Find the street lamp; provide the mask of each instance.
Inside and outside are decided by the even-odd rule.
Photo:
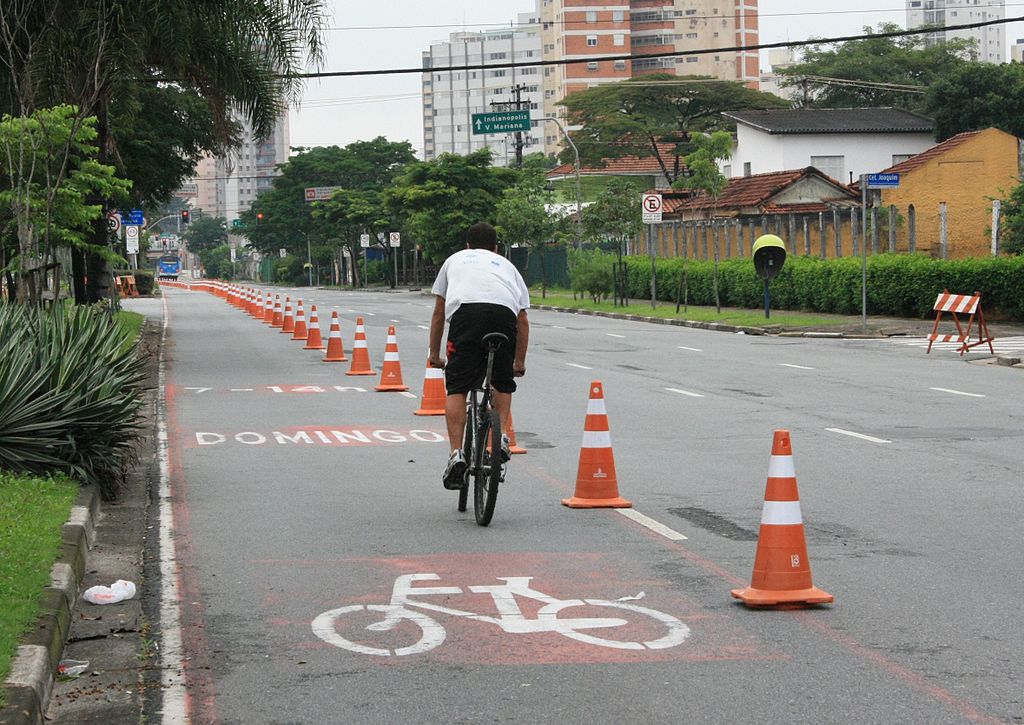
[[[544,117],[543,120],[554,122],[562,132],[566,140],[573,150],[575,155],[574,162],[575,184],[576,206],[577,250],[582,247],[582,228],[581,205],[580,168],[580,162],[578,149],[574,143],[561,122],[556,117]]]
[[[307,233],[301,230],[297,230],[305,237],[307,244],[307,263],[309,286],[313,287],[313,278],[311,258],[311,250],[309,237]]]

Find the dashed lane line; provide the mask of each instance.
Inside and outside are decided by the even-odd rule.
[[[796,369],[807,370],[814,370],[817,368],[812,367],[793,364],[780,363],[779,365],[782,366]]]
[[[853,437],[872,442],[884,444],[893,442],[892,441],[842,429],[836,428],[827,428],[824,430]]]
[[[701,398],[706,397],[702,394],[701,394],[676,388],[665,388],[666,391],[672,392],[691,397]]]
[[[939,387],[930,387],[929,389],[931,390],[964,396],[982,398],[987,397],[983,394],[972,393],[950,389]]]
[[[669,540],[678,541],[688,540],[688,537],[631,508],[619,508],[615,510],[621,514]]]
[[[677,346],[678,349],[686,350],[696,352],[703,352],[703,349],[696,348],[684,346]]]
[[[612,333],[606,333],[606,335],[611,337],[618,338],[625,338],[625,336],[620,334]]]
[[[566,363],[567,366],[573,367],[585,370],[592,370],[593,368],[586,366],[578,364],[572,363]]]

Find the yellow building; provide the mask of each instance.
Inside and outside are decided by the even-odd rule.
[[[1005,198],[1020,181],[1020,139],[996,128],[960,133],[925,151],[887,169],[884,173],[900,173],[899,188],[881,190],[882,207],[895,206],[901,215],[914,220],[916,251],[940,257],[941,207],[945,204],[949,259],[991,255],[991,220],[993,199]],[[900,230],[898,251],[908,251],[909,229]]]

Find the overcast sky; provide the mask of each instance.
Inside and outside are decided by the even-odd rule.
[[[334,13],[329,21],[327,56],[322,71],[340,71],[419,67],[422,53],[432,41],[445,40],[452,31],[489,29],[514,22],[518,14],[534,9],[534,0],[392,0],[378,3],[347,0],[327,0]],[[420,74],[307,80],[300,106],[290,111],[291,146],[343,145],[381,135],[391,140],[408,140],[419,154],[422,150]],[[905,0],[861,0],[866,9],[851,10],[849,0],[759,0],[761,43],[856,34],[865,25],[873,27],[884,21],[905,25]],[[1018,22],[1007,26],[1007,47],[1016,37],[1024,37],[1024,28]],[[1008,17],[1020,14],[1016,5],[1006,7]]]

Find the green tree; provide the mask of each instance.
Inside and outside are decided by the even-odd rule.
[[[3,116],[0,120],[0,148],[10,186],[0,191],[0,203],[7,211],[7,229],[2,230],[0,238],[17,242],[4,244],[0,268],[15,263],[17,271],[17,296],[20,301],[39,303],[43,289],[45,272],[54,261],[57,248],[62,246],[89,249],[109,260],[118,258],[106,244],[93,249],[89,243],[89,231],[94,220],[102,218],[102,206],[88,203],[87,198],[98,194],[117,200],[126,199],[131,183],[116,177],[113,168],[97,161],[95,118],[78,119],[78,109],[66,104],[49,109],[39,109],[27,117]]]
[[[734,128],[734,124],[720,115],[723,111],[788,107],[789,102],[770,94],[752,90],[737,82],[717,80],[705,77],[651,74],[617,83],[603,84],[567,96],[561,103],[566,109],[570,123],[583,127],[571,135],[579,149],[582,165],[602,167],[605,159],[626,156],[655,157],[664,175],[670,184],[685,172],[682,157],[689,151],[690,133]],[[563,152],[563,161],[571,160],[568,152]],[[671,143],[671,151],[665,150],[664,143]]]
[[[196,253],[227,244],[228,240],[225,219],[220,217],[211,217],[205,216],[198,219],[191,221],[183,236],[187,243],[189,251]]]
[[[385,202],[395,218],[401,220],[403,230],[423,245],[425,258],[439,262],[465,245],[465,232],[474,223],[494,220],[497,203],[505,189],[513,185],[518,177],[515,170],[491,166],[490,149],[482,149],[466,155],[443,154],[434,160],[410,164],[405,171],[384,194]]]
[[[839,108],[895,106],[921,112],[926,108],[923,93],[928,86],[963,65],[971,56],[974,41],[956,39],[926,47],[924,36],[886,37],[871,37],[843,42],[806,46],[801,63],[779,69],[787,79],[783,85],[805,87],[806,106]],[[903,90],[824,81],[818,79],[834,79],[914,86],[918,91],[908,92]],[[898,25],[883,22],[878,27],[878,33],[902,30]],[[872,34],[871,27],[863,27],[864,34]]]
[[[641,189],[626,179],[615,179],[598,197],[596,201],[582,210],[582,221],[585,238],[598,246],[601,250],[614,249],[617,257],[614,276],[616,283],[616,304],[626,305],[626,267],[623,261],[627,241],[640,233],[643,228],[641,202]]]
[[[500,241],[508,245],[526,246],[529,254],[536,253],[539,257],[541,269],[542,297],[546,297],[547,282],[544,254],[555,229],[555,220],[547,213],[543,173],[536,170],[523,172],[518,183],[504,191],[495,211],[496,224]]]
[[[718,131],[708,135],[704,135],[694,138],[696,149],[686,157],[689,175],[681,181],[681,187],[700,191],[711,202],[706,206],[709,216],[719,196],[729,181],[719,169],[719,162],[729,158],[732,153],[732,139],[729,133]],[[713,285],[717,312],[721,314],[721,307],[719,291],[719,250],[717,242],[714,246]]]
[[[1015,255],[1024,254],[1024,184],[1018,184],[1002,202],[1001,210],[1000,235],[1001,240],[1000,247],[1002,251]]]
[[[936,81],[929,87],[924,104],[925,113],[935,119],[937,140],[942,141],[961,132],[995,127],[1019,137],[1024,136],[1024,64],[964,63]]]

